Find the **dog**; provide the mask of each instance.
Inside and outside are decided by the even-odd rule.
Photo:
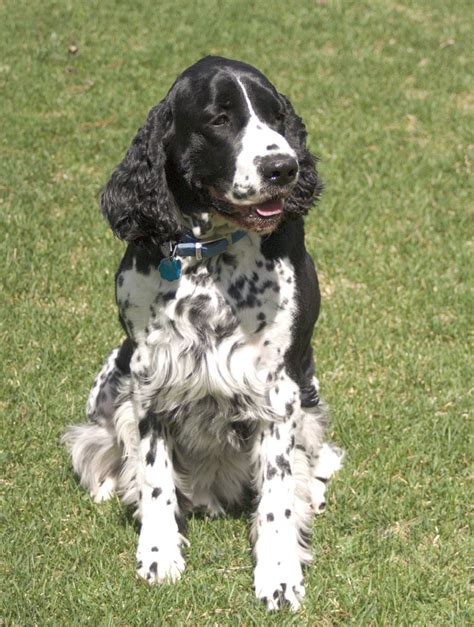
[[[185,566],[182,545],[187,543],[182,524],[187,513],[200,510],[216,516],[243,506],[250,493],[254,505],[250,526],[255,558],[254,583],[256,595],[270,611],[286,605],[297,611],[304,596],[303,566],[312,560],[309,537],[313,516],[324,509],[326,480],[341,466],[342,451],[323,441],[328,412],[320,398],[310,342],[321,302],[315,266],[305,249],[303,219],[321,193],[322,186],[316,170],[316,160],[306,146],[307,131],[288,98],[278,92],[262,72],[243,62],[208,56],[182,72],[164,99],[153,108],[100,195],[101,210],[115,235],[129,244],[116,275],[116,300],[126,340],[108,356],[92,388],[87,405],[88,423],[70,427],[64,437],[80,480],[98,503],[116,494],[135,507],[141,524],[136,557],[138,575],[150,583],[179,580]]]

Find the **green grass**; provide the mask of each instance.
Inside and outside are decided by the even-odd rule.
[[[1,618],[6,625],[167,625],[468,625],[474,619],[469,614],[468,454],[469,450],[469,336],[472,306],[469,277],[472,135],[472,2],[451,0],[293,1],[148,0],[87,2],[6,0],[0,7],[1,169],[1,406],[3,429],[3,528],[4,576],[0,593]],[[333,411],[331,438],[347,449],[347,463],[331,485],[328,512],[314,524],[315,565],[307,572],[307,599],[301,614],[267,615],[253,599],[251,561],[245,519],[190,520],[188,568],[180,584],[151,589],[134,579],[135,527],[118,501],[96,507],[77,485],[58,439],[66,424],[82,420],[88,387],[104,355],[121,337],[113,300],[113,275],[123,249],[98,217],[97,194],[151,106],[162,97],[179,71],[207,52],[243,59],[258,66],[290,97],[306,121],[326,186],[324,198],[308,219],[308,245],[318,264],[324,297],[323,311],[314,340],[324,395]]]

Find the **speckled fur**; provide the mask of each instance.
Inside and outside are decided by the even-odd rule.
[[[158,266],[167,249],[155,239],[169,229],[176,233],[176,212],[156,227],[149,248],[130,243],[116,277],[116,293],[119,315],[128,339],[109,355],[91,390],[87,408],[89,423],[69,428],[64,439],[71,451],[74,469],[97,502],[117,493],[127,503],[134,505],[141,522],[137,554],[138,574],[151,583],[179,579],[185,566],[181,523],[186,512],[202,509],[215,516],[243,506],[251,493],[255,504],[251,527],[256,562],[254,581],[256,595],[272,610],[287,604],[298,610],[304,594],[302,565],[312,560],[308,539],[313,515],[324,510],[325,483],[341,463],[342,451],[323,442],[328,413],[319,398],[310,342],[319,307],[319,293],[314,266],[304,248],[301,207],[316,195],[314,163],[304,147],[305,134],[270,130],[265,131],[242,81],[238,78],[235,94],[243,91],[250,116],[245,131],[248,135],[252,125],[297,155],[301,173],[287,202],[288,215],[270,235],[251,232],[218,256],[205,259],[183,258],[182,277],[170,282],[161,277]],[[182,224],[192,224],[200,233],[228,234],[234,227],[220,215],[207,211],[181,217]],[[239,173],[254,172],[251,189],[259,193],[259,172],[244,164],[251,145],[247,140],[240,154]],[[121,196],[116,186],[132,179],[122,172],[112,177],[104,202],[109,203]],[[108,211],[113,228],[125,234],[127,225],[119,214],[125,206],[116,204]],[[141,243],[145,233],[138,209],[128,227]],[[248,66],[217,60],[218,67],[251,73]],[[144,192],[128,193],[126,202],[145,197]],[[229,173],[229,190],[235,188],[234,170]],[[163,173],[153,174],[163,184]],[[157,159],[163,165],[167,156]],[[163,100],[161,110],[169,105]]]

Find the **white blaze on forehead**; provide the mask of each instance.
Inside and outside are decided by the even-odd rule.
[[[257,121],[261,123],[252,106],[251,102],[249,98],[246,90],[242,82],[238,79],[237,80],[237,81],[244,95],[249,111],[251,118],[253,117],[257,119]]]
[[[256,198],[260,195],[262,179],[258,171],[258,159],[268,155],[275,154],[296,157],[295,153],[283,136],[272,129],[258,117],[253,107],[248,94],[241,80],[236,80],[243,94],[249,113],[249,119],[243,133],[241,143],[241,150],[237,156],[235,173],[232,188],[226,195],[231,201],[240,200],[237,196],[247,195],[249,200]],[[237,195],[233,196],[234,191]]]

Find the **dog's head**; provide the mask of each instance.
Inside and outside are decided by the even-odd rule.
[[[178,77],[165,99],[150,111],[146,123],[139,131],[121,164],[116,168],[101,195],[101,208],[116,235],[127,241],[158,244],[177,240],[186,223],[201,225],[201,234],[208,232],[214,222],[225,222],[260,233],[269,233],[276,229],[282,220],[293,214],[306,214],[321,190],[315,167],[315,161],[306,146],[306,129],[286,97],[278,93],[265,76],[250,65],[217,57],[206,57],[189,68]]]

